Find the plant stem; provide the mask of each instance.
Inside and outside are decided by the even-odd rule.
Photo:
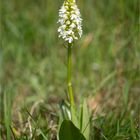
[[[74,108],[74,99],[72,86],[71,77],[71,72],[72,58],[72,44],[69,43],[68,46],[68,53],[67,57],[68,55],[67,62],[67,81],[68,93],[70,101],[70,106],[72,107],[73,106]]]

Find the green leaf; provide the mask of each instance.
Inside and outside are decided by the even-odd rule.
[[[71,116],[70,107],[67,103],[66,101],[62,100],[61,105],[60,103],[60,107],[63,119],[69,119],[67,120],[71,119]]]
[[[73,123],[76,127],[80,128],[80,126],[78,118],[79,112],[78,113],[75,107],[76,106],[71,106],[71,114],[72,118],[71,119]]]
[[[80,131],[72,122],[73,121],[68,120],[64,120],[61,125],[59,133],[59,140],[86,140],[82,133]]]
[[[88,108],[86,100],[84,100],[82,106],[81,110],[81,114],[80,119],[81,117],[80,122],[81,120],[80,125],[81,131],[82,131],[84,136],[85,136],[86,139],[89,139],[90,131],[90,116],[91,116]]]

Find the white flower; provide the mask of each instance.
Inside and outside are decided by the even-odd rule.
[[[71,43],[75,40],[76,40],[80,37],[82,36],[82,21],[81,17],[80,12],[76,4],[75,0],[65,0],[60,10],[59,11],[59,18],[58,22],[60,25],[59,29],[58,27],[59,37],[60,37],[66,41],[66,42]]]

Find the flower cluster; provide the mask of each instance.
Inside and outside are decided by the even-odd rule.
[[[58,28],[59,36],[60,37],[62,37],[66,42],[71,43],[75,40],[77,40],[80,36],[81,38],[82,32],[82,21],[81,17],[80,12],[76,4],[75,0],[65,0],[60,10],[59,11],[59,18],[58,23],[60,23],[60,27]]]

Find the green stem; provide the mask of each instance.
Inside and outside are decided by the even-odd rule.
[[[71,72],[72,58],[72,44],[68,44],[68,52],[67,65],[67,83],[68,91],[70,102],[70,106],[72,107],[73,106],[74,108],[74,99],[72,86],[71,77]]]

